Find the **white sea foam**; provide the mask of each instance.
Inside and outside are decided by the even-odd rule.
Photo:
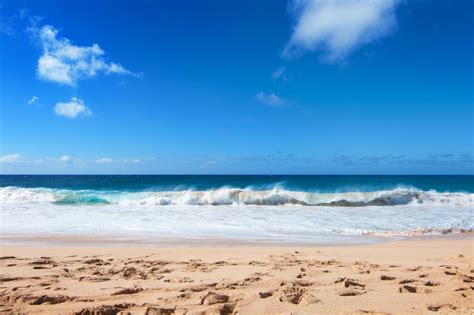
[[[54,190],[43,188],[37,188],[33,189],[16,187],[4,187],[0,189],[0,203],[26,203],[49,202],[54,202],[55,200]]]
[[[0,187],[1,234],[53,233],[134,236],[193,238],[261,239],[295,241],[307,240],[314,241],[326,238],[368,235],[399,235],[428,234],[451,232],[460,232],[473,229],[473,207],[474,193],[444,193],[403,188],[385,191],[367,192],[322,193],[283,190],[279,188],[261,191],[227,188],[204,191],[189,190],[125,192],[82,190],[60,190],[41,188]]]

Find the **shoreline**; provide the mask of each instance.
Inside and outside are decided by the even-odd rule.
[[[37,235],[0,235],[0,246],[35,246],[39,247],[58,246],[74,246],[85,247],[89,246],[102,247],[112,246],[117,247],[130,247],[134,246],[145,247],[186,247],[190,246],[205,247],[287,247],[301,246],[304,247],[327,246],[345,246],[374,244],[395,241],[402,238],[388,237],[358,236],[342,237],[327,237],[327,240],[315,241],[317,240],[297,241],[270,239],[242,239],[220,238],[180,238],[148,237],[138,238],[110,236],[76,235],[67,235],[63,234],[59,235],[49,235],[39,234]]]
[[[185,247],[189,246],[206,247],[295,247],[320,247],[343,246],[359,246],[415,240],[474,240],[474,232],[472,231],[443,234],[407,235],[400,236],[396,235],[378,236],[370,235],[325,237],[318,240],[309,240],[305,241],[301,240],[257,239],[205,238],[179,238],[151,236],[149,237],[120,237],[115,235],[101,236],[86,234],[79,234],[75,235],[67,234],[0,234],[0,246],[31,246],[44,247],[53,246],[57,247],[66,246],[74,246],[85,247],[90,246],[105,247],[109,246],[120,247],[138,246],[143,247]]]
[[[88,311],[103,314],[111,310],[128,314],[159,314],[167,311],[171,314],[299,314],[363,314],[418,313],[431,314],[439,313],[464,314],[472,312],[474,285],[474,242],[471,237],[462,238],[450,236],[423,238],[414,237],[394,242],[373,243],[364,245],[320,246],[289,245],[279,246],[218,245],[192,244],[185,246],[113,246],[104,243],[81,246],[71,243],[60,246],[0,245],[2,289],[0,313],[57,314],[81,314]]]

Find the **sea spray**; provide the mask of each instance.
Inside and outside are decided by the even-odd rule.
[[[349,207],[380,206],[391,206],[413,204],[419,204],[465,206],[472,205],[474,198],[474,193],[443,193],[432,190],[426,191],[415,189],[397,188],[392,190],[367,192],[321,193],[298,191],[293,191],[277,188],[270,190],[258,190],[230,188],[226,187],[202,191],[188,190],[128,192],[81,190],[74,190],[38,188],[4,187],[0,191],[0,202],[7,203],[29,203],[48,202],[58,204],[76,204],[80,205],[93,204],[115,204],[132,206],[149,205],[251,205],[266,206],[291,205],[314,206]]]

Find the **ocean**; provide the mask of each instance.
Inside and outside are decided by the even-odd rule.
[[[192,240],[255,241],[305,243],[330,243],[361,242],[369,237],[402,237],[410,235],[457,233],[473,229],[474,176],[276,176],[250,175],[246,176],[222,175],[209,176],[127,175],[0,175],[1,236],[74,236],[113,237],[150,241],[171,240]]]

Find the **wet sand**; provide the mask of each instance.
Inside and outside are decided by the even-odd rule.
[[[112,246],[103,243],[81,244],[63,242],[59,245],[17,244],[1,245],[0,312],[7,314],[244,314],[408,314],[466,314],[474,312],[474,242],[472,238],[448,238],[416,239],[366,245],[334,246],[306,246],[220,245],[142,246],[138,245]]]

